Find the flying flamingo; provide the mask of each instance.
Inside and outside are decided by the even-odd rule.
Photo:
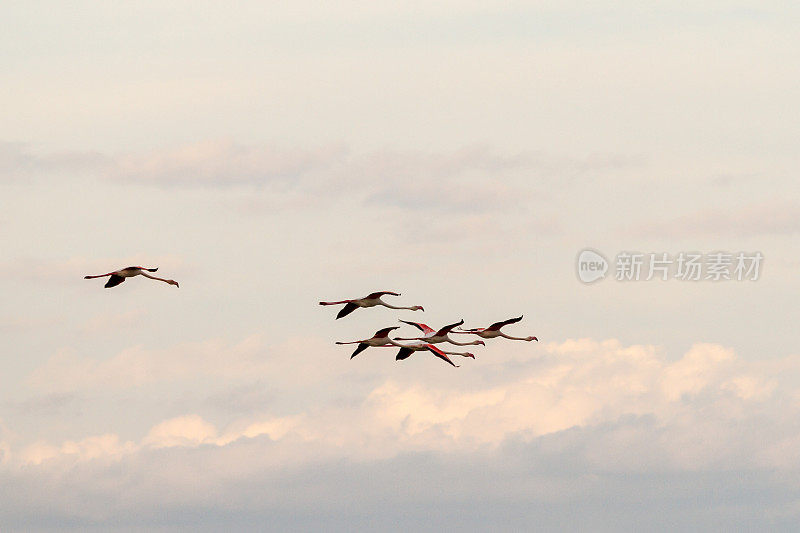
[[[409,338],[398,338],[395,340],[420,340],[432,344],[448,342],[452,344],[461,346],[470,345],[485,345],[484,341],[478,340],[462,343],[451,339],[448,335],[453,328],[460,326],[464,323],[463,319],[457,323],[451,324],[444,327],[437,331],[434,330],[425,324],[402,320],[399,321],[416,327],[423,333],[423,337]]]
[[[109,276],[109,279],[104,286],[106,288],[114,287],[124,282],[126,278],[133,277],[139,275],[149,278],[165,282],[171,285],[179,286],[178,282],[170,279],[165,279],[147,274],[147,272],[156,272],[159,268],[146,268],[139,266],[132,266],[120,270],[105,274],[99,275],[88,275],[83,278],[86,279],[91,279]]]
[[[395,359],[398,360],[403,360],[409,357],[413,352],[420,351],[430,351],[437,357],[456,367],[460,366],[453,363],[447,355],[460,355],[466,357],[470,357],[474,359],[474,355],[470,353],[452,352],[442,350],[432,344],[421,342],[416,342],[412,344],[400,344],[390,339],[390,343],[401,348],[398,352]]]
[[[398,327],[387,327],[376,332],[373,337],[364,340],[347,342],[336,342],[337,345],[354,344],[358,344],[358,346],[352,354],[351,359],[369,347],[376,347],[390,345],[389,333],[393,330],[400,328]]]
[[[462,334],[475,334],[483,338],[488,339],[499,337],[514,340],[518,340],[531,341],[536,340],[538,343],[538,338],[534,336],[522,337],[514,337],[504,334],[500,330],[503,326],[521,321],[523,317],[518,317],[495,323],[486,328],[465,329],[462,331],[453,331],[453,333]]]
[[[388,295],[401,296],[397,293],[388,291],[378,291],[370,294],[363,298],[329,302],[319,302],[320,305],[329,305],[346,304],[337,314],[336,319],[346,316],[359,307],[364,308],[373,307],[379,305],[392,309],[425,310],[422,306],[399,307],[391,305],[381,300],[381,296]]]

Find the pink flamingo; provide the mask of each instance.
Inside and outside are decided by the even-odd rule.
[[[445,326],[437,331],[434,330],[425,324],[402,320],[401,322],[414,326],[423,333],[423,337],[409,338],[397,338],[394,340],[418,340],[433,344],[448,342],[452,344],[461,346],[470,345],[485,345],[484,341],[478,340],[461,343],[449,338],[448,334],[456,327],[460,326],[464,323],[463,319],[456,323]]]
[[[424,310],[422,306],[399,307],[391,305],[381,300],[381,296],[388,295],[401,296],[397,293],[388,291],[378,291],[370,294],[363,298],[329,302],[319,302],[320,305],[329,305],[346,304],[339,312],[335,318],[338,319],[348,315],[358,308],[366,308],[381,305],[391,309]]]
[[[462,331],[453,331],[453,333],[462,334],[474,334],[486,339],[501,337],[508,339],[515,340],[531,341],[536,340],[538,343],[538,338],[534,336],[522,337],[514,337],[504,334],[500,330],[503,326],[521,321],[523,317],[518,317],[495,323],[486,328],[463,329]]]
[[[377,331],[372,338],[363,340],[346,342],[336,342],[337,345],[358,344],[357,347],[350,357],[351,359],[369,347],[376,347],[390,345],[389,333],[393,330],[400,328],[398,327],[388,327]]]
[[[396,360],[403,360],[409,357],[413,352],[420,351],[430,351],[436,356],[455,367],[461,366],[453,363],[446,354],[455,355],[460,355],[464,357],[469,357],[475,359],[474,355],[468,352],[463,353],[459,352],[452,352],[443,350],[429,343],[423,342],[417,342],[409,344],[400,344],[390,339],[390,344],[401,347],[396,356]]]
[[[99,275],[88,275],[83,278],[86,279],[91,279],[109,276],[109,279],[104,286],[106,288],[114,287],[124,282],[126,278],[141,275],[148,278],[165,282],[171,285],[179,286],[178,282],[168,279],[161,278],[147,274],[147,272],[156,272],[159,268],[146,268],[139,266],[132,266],[120,270],[105,274]]]

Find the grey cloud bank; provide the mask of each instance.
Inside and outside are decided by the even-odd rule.
[[[654,429],[648,420],[630,420],[609,426],[570,430],[529,443],[510,442],[499,452],[476,454],[451,452],[413,453],[378,461],[322,460],[298,467],[259,468],[257,461],[246,470],[231,472],[229,461],[271,453],[271,446],[259,439],[229,448],[222,459],[211,449],[151,451],[112,465],[81,464],[55,474],[30,469],[24,474],[4,474],[0,487],[5,503],[0,518],[9,530],[95,529],[158,530],[186,529],[212,531],[224,526],[253,531],[268,529],[320,529],[346,531],[358,528],[385,531],[408,530],[438,531],[449,528],[510,530],[531,528],[607,531],[636,528],[662,531],[749,528],[791,531],[796,525],[800,489],[793,480],[782,479],[771,470],[753,468],[681,470],[653,466],[650,472],[638,472],[597,464],[596,441],[615,443],[639,433],[645,446]],[[630,446],[619,446],[617,453],[632,453]]]

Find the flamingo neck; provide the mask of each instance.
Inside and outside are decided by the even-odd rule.
[[[403,344],[397,342],[393,339],[389,338],[387,338],[387,340],[389,344],[403,348],[406,348],[407,346]]]
[[[455,341],[447,337],[447,341],[451,343],[452,344],[461,346],[472,345],[476,345],[480,344],[478,341],[462,342]]]
[[[140,274],[145,277],[156,280],[172,284],[175,284],[174,280],[171,280],[165,279],[150,275],[143,271],[140,271]]]
[[[416,308],[412,307],[394,306],[383,301],[379,299],[379,304],[391,309],[400,310],[413,310]]]
[[[507,335],[501,332],[499,333],[501,337],[512,340],[518,340],[527,341],[531,339],[525,338],[515,337]]]

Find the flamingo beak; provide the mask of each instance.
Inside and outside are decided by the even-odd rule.
[[[475,359],[475,355],[471,353],[466,353],[467,356],[471,358]]]

